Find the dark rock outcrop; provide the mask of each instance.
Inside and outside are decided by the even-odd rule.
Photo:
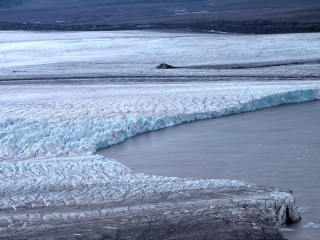
[[[162,63],[155,68],[160,69],[173,69],[178,68],[171,65],[164,63]]]

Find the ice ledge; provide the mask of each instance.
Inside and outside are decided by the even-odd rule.
[[[308,90],[301,90],[291,91],[269,95],[240,104],[229,107],[223,107],[214,111],[195,112],[166,116],[152,116],[130,117],[102,119],[78,120],[40,119],[10,118],[0,117],[0,160],[13,159],[27,159],[42,156],[55,157],[91,154],[99,149],[105,148],[123,141],[127,138],[143,133],[160,129],[182,123],[212,118],[250,111],[283,104],[294,103],[316,100],[320,98],[320,93],[319,89],[312,89]]]
[[[298,90],[281,93],[273,94],[238,105],[221,109],[216,111],[212,111],[189,113],[181,114],[170,116],[139,117],[141,118],[130,117],[126,119],[125,128],[114,133],[118,138],[113,139],[113,143],[109,138],[98,141],[95,146],[95,150],[106,148],[122,141],[129,137],[135,136],[139,134],[172,126],[183,123],[213,118],[246,112],[284,104],[297,103],[316,100],[320,99],[320,90],[316,89],[311,89],[309,90]]]
[[[0,179],[2,183],[0,187],[0,209],[2,213],[0,217],[0,238],[6,238],[12,233],[17,239],[22,236],[31,238],[39,233],[44,234],[56,224],[60,228],[59,222],[74,224],[93,222],[102,228],[112,225],[118,229],[120,235],[124,238],[128,233],[126,229],[134,229],[141,234],[148,232],[153,225],[161,229],[172,223],[177,231],[181,231],[180,236],[187,230],[176,222],[187,223],[191,227],[201,227],[197,220],[202,219],[208,224],[214,224],[216,229],[209,228],[211,233],[219,234],[220,228],[224,228],[223,233],[238,231],[262,237],[273,231],[274,225],[279,226],[300,219],[300,214],[294,203],[294,199],[289,191],[259,186],[241,181],[220,179],[211,180],[197,179],[184,179],[171,177],[151,176],[135,173],[120,163],[110,160],[98,155],[85,156],[50,158],[37,158],[32,160],[8,161],[0,162]],[[18,223],[25,228],[13,228]],[[71,234],[70,229],[66,229],[65,235]],[[85,229],[89,227],[84,225],[79,229]],[[121,221],[121,224],[111,225]],[[136,219],[141,222],[138,225]]]
[[[298,208],[295,204],[295,200],[291,193],[280,192],[276,193],[270,194],[271,200],[267,199],[269,200],[260,201],[260,204],[265,206],[267,209],[271,209],[272,214],[276,216],[276,226],[280,227],[281,226],[287,224],[289,224],[295,221],[297,221],[301,219],[300,213]]]

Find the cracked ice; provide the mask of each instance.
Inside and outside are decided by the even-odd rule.
[[[249,239],[257,239],[262,236],[276,239],[280,238],[272,224],[279,226],[289,220],[298,220],[300,216],[292,195],[285,190],[263,187],[235,180],[219,180],[185,179],[146,175],[142,173],[135,173],[120,163],[93,154],[97,149],[109,147],[135,135],[187,122],[233,114],[284,104],[315,100],[320,99],[320,81],[244,81],[240,81],[153,83],[151,78],[148,83],[61,84],[57,82],[51,85],[31,84],[16,85],[6,84],[0,86],[0,178],[2,183],[0,187],[0,236],[7,239],[64,237],[70,239],[80,236],[91,239],[135,237],[140,238],[174,237],[184,239],[192,239],[196,236],[223,238],[224,234],[240,238],[245,236]],[[13,58],[4,69],[12,66],[23,65],[20,60]],[[39,55],[43,50],[45,41],[38,36]],[[24,42],[16,51],[32,44]],[[27,69],[37,65],[36,58]],[[8,42],[5,49],[11,49]],[[211,231],[213,225],[217,229]],[[221,227],[227,230],[221,232]]]

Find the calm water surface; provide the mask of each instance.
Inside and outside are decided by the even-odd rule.
[[[237,179],[262,185],[283,188],[292,190],[303,219],[300,222],[282,230],[285,237],[294,240],[316,240],[320,238],[320,178],[320,101],[282,106],[241,114],[184,124],[130,138],[119,144],[97,152],[107,157],[115,159],[135,171],[153,175],[215,179]],[[316,227],[307,227],[308,222],[314,222]]]

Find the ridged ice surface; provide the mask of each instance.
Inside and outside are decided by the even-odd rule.
[[[75,238],[75,234],[83,235],[87,238],[114,238],[118,235],[122,238],[129,237],[134,231],[134,236],[143,238],[166,237],[165,232],[173,227],[162,225],[182,222],[180,228],[176,234],[180,237],[193,238],[197,232],[190,232],[185,225],[194,225],[195,218],[202,218],[206,224],[216,224],[217,228],[235,220],[243,222],[245,226],[239,226],[251,236],[263,234],[262,226],[270,228],[264,221],[266,217],[274,224],[284,223],[287,217],[285,213],[287,208],[295,210],[289,214],[292,219],[298,219],[299,215],[293,204],[293,197],[289,193],[278,190],[259,187],[239,181],[225,180],[197,180],[149,176],[134,173],[121,164],[98,156],[74,157],[50,159],[40,158],[30,161],[5,162],[0,163],[1,175],[1,198],[0,233],[3,238],[27,238],[31,237],[46,238],[52,236],[56,237]],[[198,222],[200,230],[205,232],[205,236],[212,236],[202,225]],[[155,232],[158,228],[163,232],[159,235]],[[259,229],[254,229],[255,224],[259,225]],[[57,233],[57,228],[65,230]],[[189,220],[191,223],[182,223]]]
[[[105,83],[101,80],[99,84],[61,84],[58,80],[53,84],[31,84],[27,82],[18,85],[7,83],[0,86],[0,238],[11,239],[53,239],[61,237],[68,239],[124,239],[128,238],[155,239],[163,238],[192,239],[199,237],[214,239],[223,239],[227,236],[231,239],[282,239],[274,227],[301,218],[290,191],[264,187],[233,180],[180,179],[135,173],[120,163],[92,154],[98,149],[108,147],[135,135],[182,123],[249,111],[282,104],[316,100],[320,98],[320,81],[244,81],[240,81],[153,83],[151,78],[145,82]],[[0,78],[5,81],[5,71],[17,66],[38,70],[40,56],[46,52],[48,38],[62,48],[67,47],[58,33],[59,40],[49,34],[35,34],[35,39],[28,40],[24,32],[19,40],[7,42],[2,47],[3,55],[10,60],[5,65]],[[49,75],[39,74],[44,78],[52,79],[50,65],[55,58],[65,61],[69,56],[50,56],[44,61]],[[21,48],[31,54],[39,57],[25,63],[23,58],[9,58],[15,53],[17,57]],[[74,43],[67,41],[69,49],[77,48],[83,33],[72,35]],[[87,61],[103,58],[102,53],[95,52]],[[104,41],[105,33],[94,35],[99,40]],[[210,44],[209,39],[202,39],[201,44]],[[83,47],[73,54],[82,54]],[[116,33],[110,33],[116,41]],[[137,60],[132,59],[134,64],[138,65]],[[165,34],[160,42],[169,35]]]
[[[41,156],[62,156],[76,154],[86,154],[117,143],[131,136],[181,123],[248,111],[281,104],[316,100],[319,96],[319,82],[291,82],[290,84],[274,82],[276,83],[210,83],[152,84],[95,85],[67,86],[8,86],[0,87],[1,94],[0,142],[1,146],[0,159],[4,160],[19,158],[25,159]]]

